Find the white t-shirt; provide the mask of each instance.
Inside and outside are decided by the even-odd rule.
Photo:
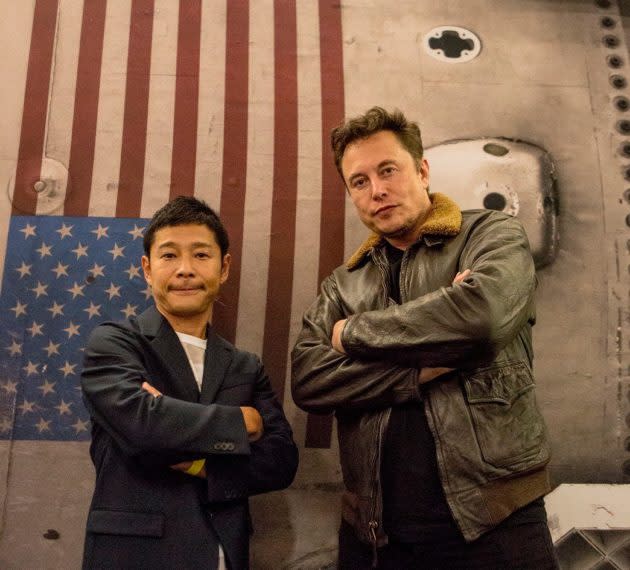
[[[207,344],[207,340],[183,333],[176,332],[177,335],[186,353],[196,381],[200,391],[203,377],[205,354]],[[219,551],[218,570],[227,570],[225,563],[225,554],[219,542]]]

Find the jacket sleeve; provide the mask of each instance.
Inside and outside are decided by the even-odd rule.
[[[251,452],[249,456],[221,456],[218,461],[210,460],[206,462],[208,485],[208,497],[210,501],[222,501],[287,488],[294,479],[298,464],[298,450],[293,438],[291,428],[275,395],[260,360],[256,357],[257,371],[252,406],[259,412],[263,420],[264,432],[261,438],[255,442],[250,443]]]
[[[81,383],[85,402],[94,422],[111,436],[124,453],[141,459],[168,465],[181,461],[197,458],[201,455],[216,454],[221,442],[231,442],[234,448],[232,453],[246,455],[251,452],[240,407],[213,404],[207,405],[185,401],[164,395],[156,398],[141,388],[143,381],[152,381],[145,366],[143,353],[137,340],[130,331],[116,324],[105,324],[94,329],[86,347]]]
[[[519,221],[507,216],[487,216],[471,228],[459,261],[459,270],[470,269],[472,273],[461,283],[445,287],[405,303],[382,310],[365,312],[351,316],[342,332],[342,343],[348,354],[357,359],[400,362],[421,367],[466,367],[491,360],[513,339],[527,322],[534,319],[533,299],[536,283],[534,267],[526,235]]]
[[[333,349],[330,340],[334,323],[345,317],[333,274],[322,282],[320,295],[304,315],[302,328],[292,352],[292,393],[295,403],[304,410],[316,413],[328,413],[335,410],[343,411],[380,409],[419,398],[417,367],[408,368],[385,362],[370,362],[345,355]]]

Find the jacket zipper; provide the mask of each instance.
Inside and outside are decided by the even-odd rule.
[[[380,523],[377,519],[377,510],[376,497],[379,492],[380,480],[380,462],[382,443],[384,419],[387,412],[381,412],[378,425],[377,438],[373,464],[373,492],[372,507],[369,521],[368,522],[368,533],[372,547],[372,567],[377,568],[378,564],[377,541],[377,537],[376,533]]]

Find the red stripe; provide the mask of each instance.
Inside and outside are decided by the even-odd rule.
[[[201,26],[201,0],[180,0],[179,9],[179,17],[174,122],[173,148],[171,174],[170,198],[180,195],[194,195],[197,136]]]
[[[220,211],[221,218],[229,232],[231,241],[232,262],[229,281],[222,290],[221,299],[214,307],[214,324],[225,338],[233,342],[236,335],[236,331],[242,255],[247,164],[248,112],[249,14],[249,0],[229,0],[227,4],[224,133],[224,141]]]
[[[154,0],[132,0],[129,41],[123,129],[120,172],[116,211],[116,217],[139,217],[144,178],[150,75],[152,30],[153,26]]]
[[[274,8],[274,87],[275,91],[274,126],[274,153],[273,192],[269,264],[263,350],[263,359],[278,398],[282,401],[284,396],[290,323],[293,279],[297,190],[298,132],[297,29],[295,0],[276,0]]]
[[[69,176],[64,211],[65,215],[84,216],[88,214],[93,169],[98,107],[105,21],[107,0],[93,0],[84,3],[76,85],[73,123],[69,165]]]
[[[46,127],[50,79],[58,6],[58,0],[37,0],[35,4],[25,91],[21,130],[12,207],[13,215],[34,214],[36,210],[37,196],[33,188],[34,183],[40,179]]]
[[[322,201],[320,225],[320,244],[319,277],[320,282],[343,262],[344,232],[344,213],[345,199],[343,185],[335,168],[333,156],[330,145],[330,131],[344,119],[344,88],[341,7],[339,1],[329,0],[319,0],[322,116]],[[305,447],[329,448],[331,442],[332,426],[332,416],[325,417],[308,415],[306,431]]]

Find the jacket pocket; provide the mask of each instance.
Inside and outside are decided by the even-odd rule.
[[[536,404],[533,378],[529,367],[524,362],[514,362],[478,371],[464,381],[466,397],[471,414],[474,429],[483,459],[492,466],[522,470],[548,460],[549,454],[545,444],[546,440],[545,424]]]
[[[159,538],[163,536],[164,532],[164,515],[160,513],[145,513],[105,510],[92,510],[88,516],[86,531],[91,533],[102,534],[120,535],[154,537]]]

